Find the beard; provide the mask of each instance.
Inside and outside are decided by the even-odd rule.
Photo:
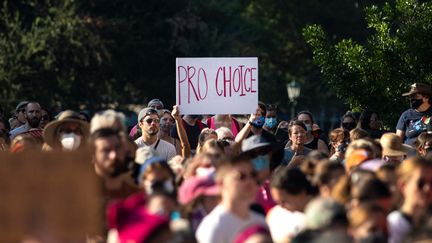
[[[42,119],[35,117],[33,118],[27,119],[27,121],[31,128],[39,128],[40,120]]]
[[[149,135],[152,136],[156,136],[158,134],[159,130],[158,128],[150,128],[145,132]]]

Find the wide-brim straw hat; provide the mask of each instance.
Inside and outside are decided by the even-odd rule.
[[[380,140],[380,142],[382,149],[382,155],[385,156],[401,156],[409,154],[414,150],[411,146],[403,144],[402,141],[401,137],[397,135],[394,133],[387,133],[383,134]]]
[[[46,125],[44,130],[43,132],[43,136],[45,141],[49,146],[53,147],[59,142],[57,141],[56,140],[56,133],[59,127],[64,124],[68,122],[78,123],[80,125],[83,135],[83,139],[84,139],[89,137],[89,123],[80,119],[79,114],[71,110],[65,110],[59,115],[58,119],[51,122]]]

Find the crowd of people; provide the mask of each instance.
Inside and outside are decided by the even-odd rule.
[[[342,117],[340,126],[326,134],[317,125],[311,112],[303,111],[289,121],[279,120],[276,106],[259,102],[255,113],[243,118],[230,115],[181,115],[177,105],[168,111],[160,99],[153,99],[138,114],[136,125],[126,128],[124,114],[113,110],[97,112],[91,119],[86,113],[66,110],[54,117],[36,101],[20,101],[11,119],[0,118],[0,149],[12,153],[34,150],[43,152],[59,150],[66,151],[91,151],[95,173],[103,183],[103,205],[106,210],[106,235],[102,236],[104,242],[197,242],[202,243],[281,242],[413,242],[432,239],[432,226],[430,206],[432,202],[432,128],[429,121],[432,114],[432,90],[430,85],[416,83],[404,95],[410,98],[411,108],[402,113],[394,133],[383,129],[378,113],[364,110],[359,117],[349,112]]]

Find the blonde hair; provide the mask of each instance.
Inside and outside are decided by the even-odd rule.
[[[419,157],[411,157],[411,158],[404,160],[399,166],[396,171],[396,173],[398,181],[403,182],[407,182],[418,169],[428,168],[426,167],[432,168],[432,162],[423,158]]]
[[[359,139],[363,139],[369,137],[369,133],[365,130],[361,128],[355,128],[349,132],[349,136],[351,141],[354,141]]]
[[[359,140],[352,141],[349,145],[345,154],[345,158],[349,158],[352,153],[356,150],[359,149],[363,149],[369,152],[371,158],[379,158],[380,151],[380,147],[379,149],[376,144],[374,144],[371,140],[367,139],[357,139]]]
[[[95,114],[91,120],[90,127],[90,133],[92,133],[97,130],[103,128],[113,128],[121,131],[126,132],[125,122],[125,118],[124,114],[120,112],[116,112],[115,110],[109,109],[96,114]]]
[[[214,139],[210,139],[206,141],[205,141],[203,145],[200,149],[199,153],[206,153],[210,151],[208,150],[215,149],[216,149],[220,151],[221,152],[221,156],[224,152],[224,148],[222,144],[218,141]]]

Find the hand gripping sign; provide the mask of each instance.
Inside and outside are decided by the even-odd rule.
[[[258,58],[176,58],[176,104],[179,106],[181,114],[249,114],[255,112],[258,102]]]

